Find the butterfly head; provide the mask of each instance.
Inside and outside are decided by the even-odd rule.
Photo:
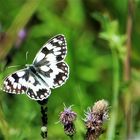
[[[25,67],[27,68],[31,66],[31,64],[26,64]]]
[[[28,69],[32,69],[35,68],[33,64],[27,64],[24,66]]]

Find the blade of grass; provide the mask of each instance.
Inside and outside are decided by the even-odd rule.
[[[123,78],[124,84],[128,84],[127,89],[126,89],[123,91],[124,95],[125,95],[123,99],[124,99],[125,116],[126,122],[126,139],[131,139],[132,135],[132,106],[131,108],[132,104],[132,94],[131,94],[132,92],[130,88],[131,84],[130,79],[131,81],[131,74],[130,57],[131,53],[132,41],[131,37],[132,35],[133,21],[133,17],[135,9],[134,8],[134,0],[128,0],[128,9],[127,22],[126,31],[127,39],[125,47],[126,47],[126,57],[123,63],[124,63],[123,72]]]
[[[113,98],[112,111],[110,117],[111,115],[110,120],[110,122],[108,128],[107,136],[107,140],[113,140],[115,137],[115,132],[117,120],[118,110],[118,103],[119,87],[120,83],[119,82],[119,58],[117,53],[116,50],[112,49],[112,55],[113,71]]]
[[[1,38],[0,43],[0,60],[4,59],[5,57],[8,53],[12,47],[15,41],[20,30],[23,29],[30,19],[35,12],[38,6],[42,0],[27,0],[27,2],[23,5],[21,9],[13,21],[11,25],[7,31],[3,36],[3,38]]]
[[[3,135],[5,140],[8,140],[9,138],[9,127],[6,121],[3,113],[1,103],[0,105],[0,129]]]

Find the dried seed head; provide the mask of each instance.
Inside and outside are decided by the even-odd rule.
[[[108,112],[109,108],[108,110],[108,102],[103,99],[104,100],[100,100],[96,102],[92,108],[92,112],[98,116],[102,117],[100,118],[103,122],[109,119]]]
[[[86,136],[87,136],[89,140],[90,136],[92,138],[98,137],[103,131],[102,124],[103,126],[104,121],[108,120],[109,116],[108,115],[108,102],[104,100],[99,100],[101,101],[97,101],[92,108],[93,109],[89,108],[88,109],[86,113],[85,111],[85,119],[84,119],[86,127],[87,127],[87,132]]]
[[[107,111],[108,111],[108,102],[103,99],[104,100],[100,100],[96,102],[92,108],[92,112],[95,112],[97,114],[102,114]]]

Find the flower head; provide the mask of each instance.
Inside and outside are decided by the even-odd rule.
[[[85,112],[85,119],[84,119],[87,130],[87,135],[88,139],[90,137],[93,137],[89,139],[91,139],[96,137],[98,137],[103,131],[103,130],[102,126],[105,121],[108,120],[109,116],[108,115],[108,102],[104,100],[99,100],[101,101],[97,101],[92,108],[88,108],[87,112]]]
[[[72,111],[71,106],[67,108],[65,107],[64,106],[64,111],[60,113],[60,121],[63,125],[67,125],[67,124],[71,123],[76,119],[77,115],[76,113]]]
[[[68,109],[65,105],[64,110],[64,111],[60,113],[59,119],[62,124],[64,125],[64,129],[65,133],[69,136],[73,136],[76,131],[75,132],[75,127],[73,122],[76,120],[77,115],[74,111],[73,112],[71,107],[73,106],[68,107]]]

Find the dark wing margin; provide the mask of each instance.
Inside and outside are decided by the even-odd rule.
[[[65,58],[67,51],[67,45],[66,40],[64,36],[65,35],[60,34],[58,35],[57,35],[52,38],[44,45],[43,46],[37,54],[33,62],[34,65],[43,65],[43,63],[59,62],[65,59]]]
[[[2,89],[4,91],[9,93],[18,94],[22,94],[26,92],[27,88],[28,75],[28,71],[27,69],[24,69],[17,71],[14,73],[8,76],[4,79],[4,83]]]
[[[53,88],[56,88],[62,86],[66,81],[69,77],[69,69],[68,65],[64,62],[60,62],[56,64],[57,68],[59,69],[59,73],[57,74],[53,80],[54,80]]]

